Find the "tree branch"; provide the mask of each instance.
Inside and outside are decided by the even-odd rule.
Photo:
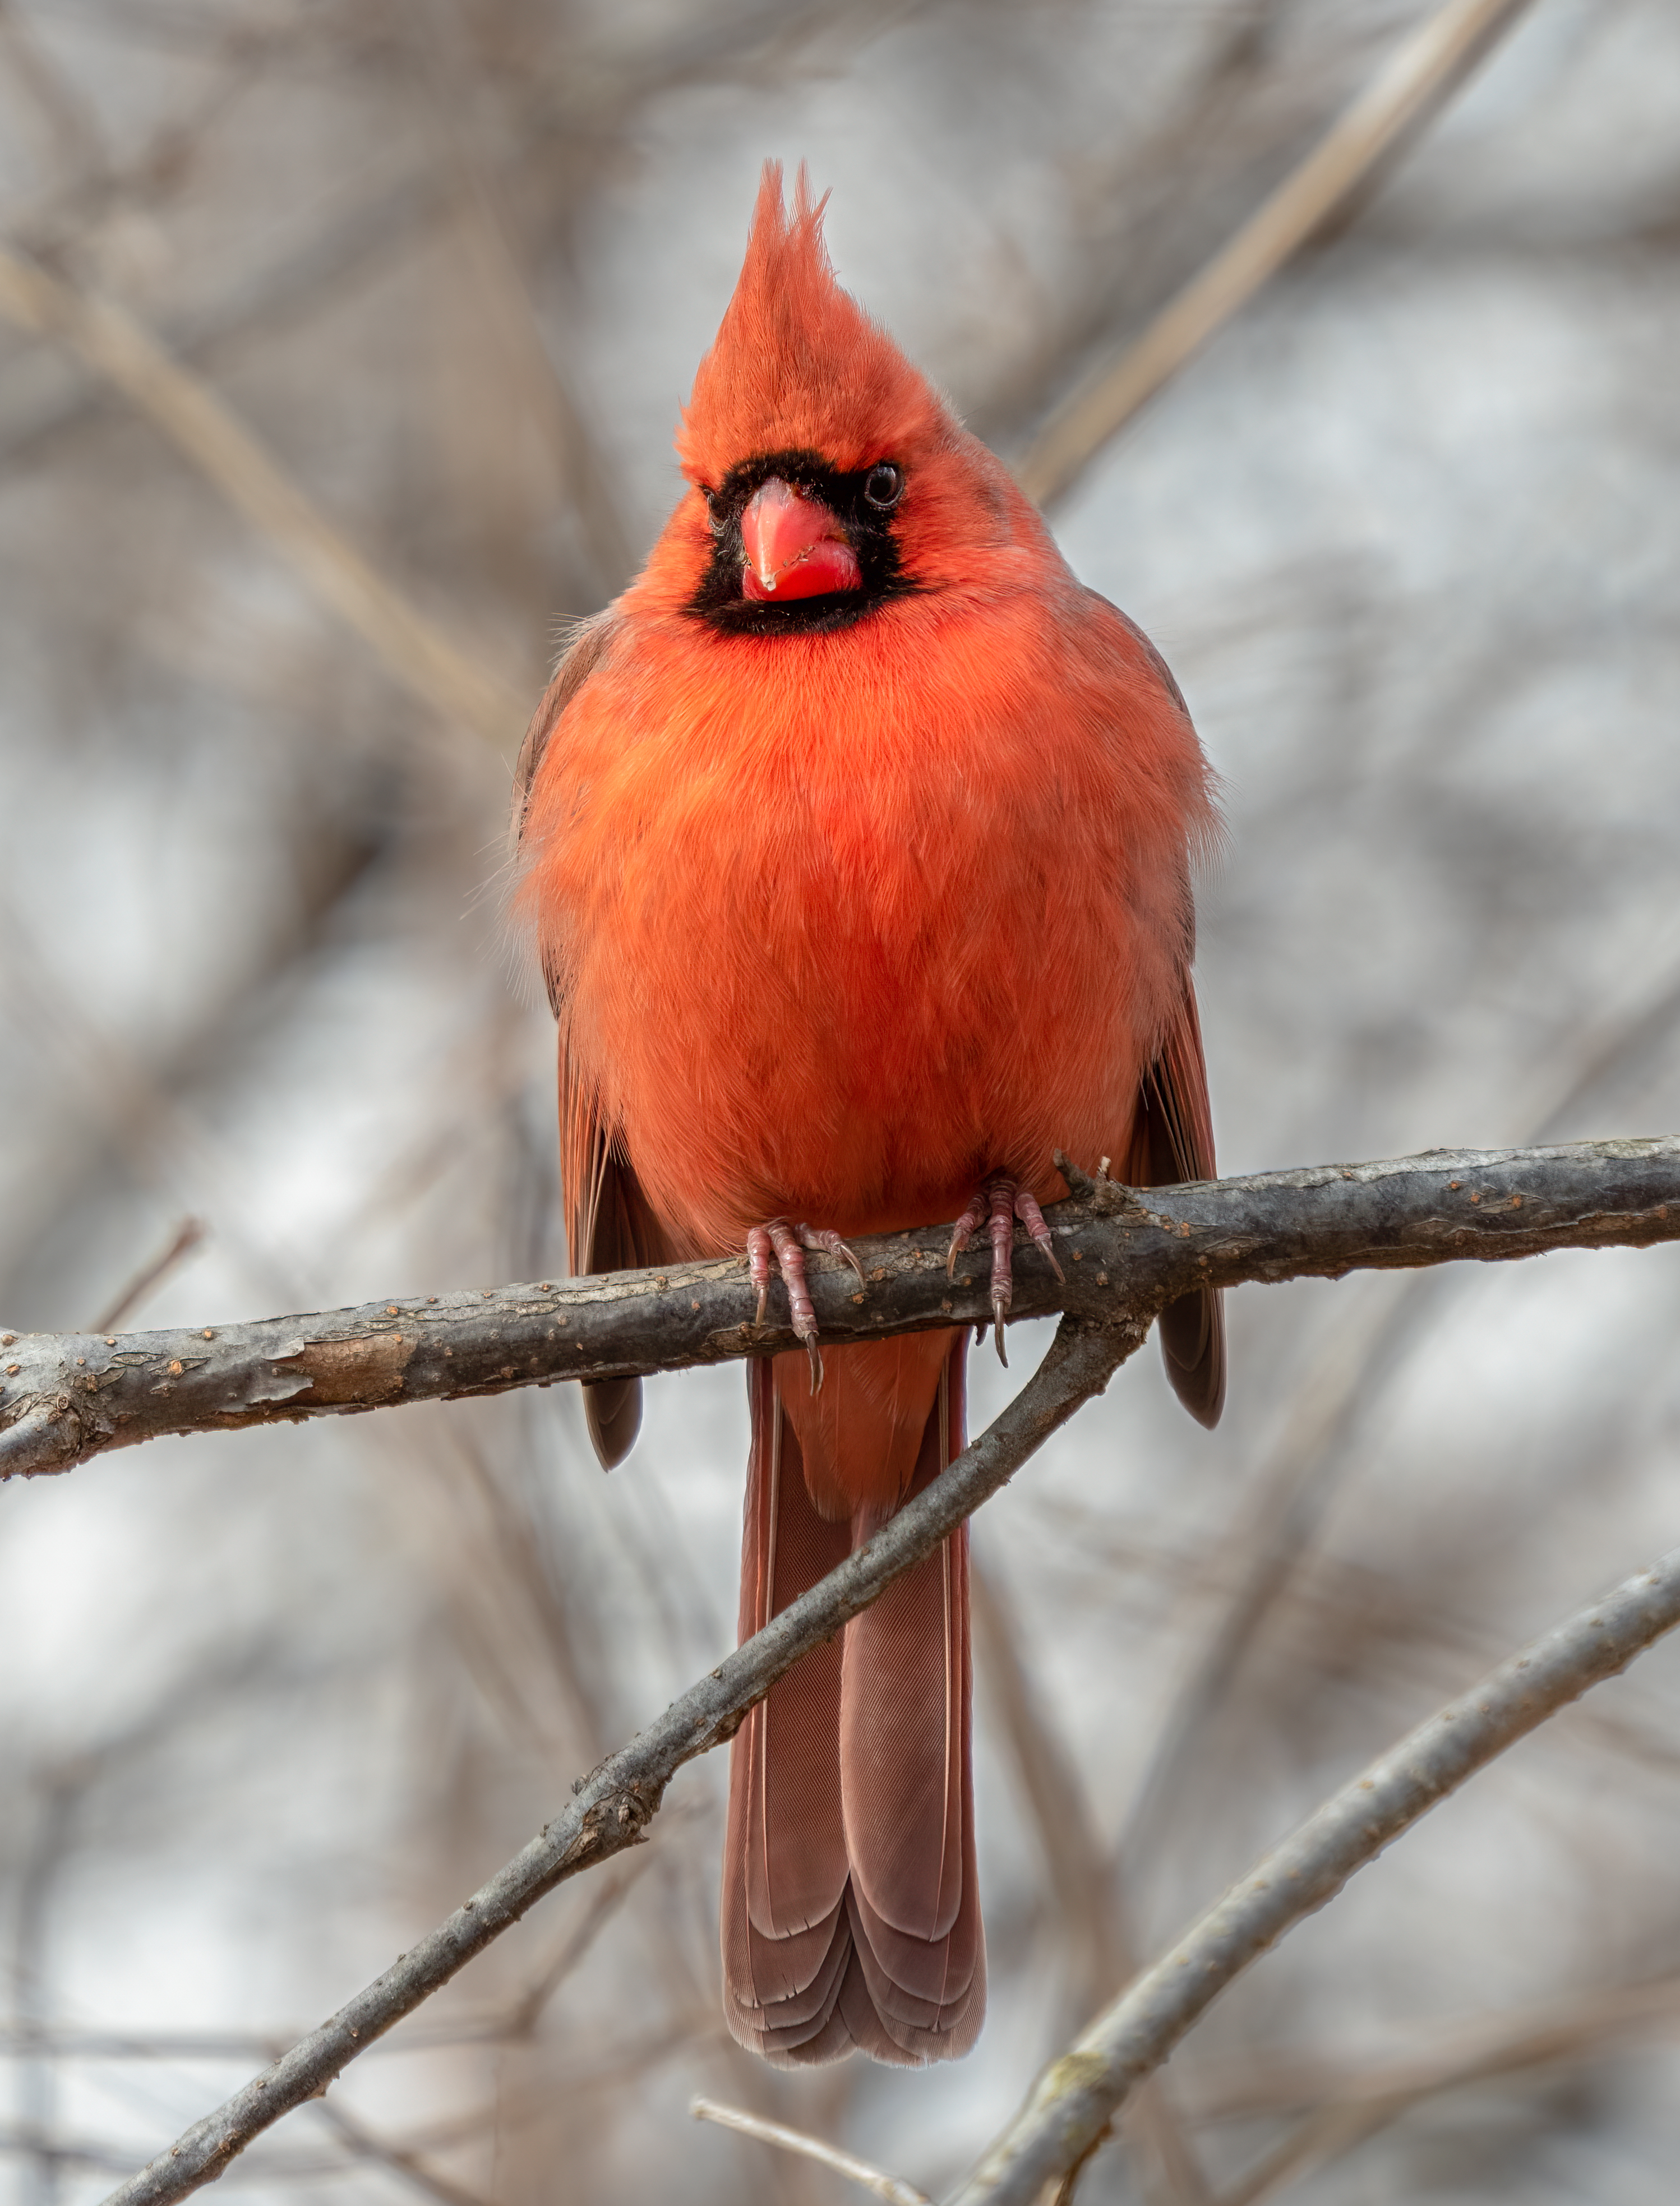
[[[702,2096],[692,2098],[689,2108],[692,2118],[712,2122],[826,2166],[840,2176],[888,2202],[888,2206],[933,2206],[927,2195],[912,2185],[817,2137],[742,2110]]]
[[[0,1477],[63,1470],[105,1450],[176,1433],[216,1431],[578,1380],[670,1370],[780,1351],[798,1344],[784,1321],[754,1327],[743,1259],[724,1258],[610,1277],[396,1299],[343,1310],[200,1328],[107,1336],[0,1334]],[[1519,1149],[1446,1152],[1353,1166],[1328,1166],[1135,1193],[1068,1168],[1076,1195],[1048,1213],[1067,1279],[1061,1285],[1022,1236],[1011,1321],[1061,1312],[1101,1324],[1148,1324],[1165,1303],[1197,1287],[1530,1256],[1558,1248],[1637,1245],[1680,1238],[1680,1137]],[[835,1258],[809,1258],[812,1297],[826,1345],[990,1318],[986,1262],[971,1251],[946,1280],[947,1225],[859,1241],[866,1287]]]
[[[284,2114],[323,2092],[349,2063],[445,1983],[555,1886],[639,1843],[677,1768],[731,1737],[747,1713],[807,1650],[837,1631],[946,1537],[1106,1382],[1145,1334],[1132,1322],[1099,1327],[1070,1319],[1063,1324],[1040,1369],[989,1429],[864,1546],[670,1705],[663,1715],[578,1785],[568,1806],[453,1914],[335,2015],[110,2195],[107,2206],[168,2206],[219,2176],[236,2155]]]
[[[1492,1759],[1594,1684],[1620,1672],[1635,1655],[1680,1622],[1680,1548],[1529,1644],[1415,1731],[1338,1792],[1217,1901],[1165,1956],[1139,1976],[1040,2078],[1025,2108],[951,2201],[951,2206],[1030,2206],[1045,2186],[1086,2155],[1139,2081],[1154,2072],[1223,1989],[1297,1923],[1330,1901],[1355,1872]]]
[[[1069,1282],[1052,1294],[1047,1267],[1024,1261],[1016,1315],[1068,1308],[1043,1366],[994,1425],[875,1536],[578,1785],[570,1804],[469,1900],[346,2006],[113,2194],[108,2206],[167,2206],[214,2179],[253,2138],[313,2096],[563,1881],[637,1844],[678,1768],[728,1738],[781,1676],[937,1546],[1109,1379],[1142,1340],[1156,1310],[1189,1288],[1391,1267],[1680,1238],[1680,1140],[1667,1138],[1514,1151],[1457,1152],[1152,1190],[1149,1200],[1063,1164],[1075,1195],[1051,1213]],[[736,1260],[569,1284],[516,1288],[188,1333],[0,1340],[4,1380],[0,1468],[51,1469],[161,1429],[211,1429],[423,1398],[724,1360],[792,1345],[789,1331],[735,1320],[749,1291]],[[1041,2083],[1028,2109],[962,2193],[962,2206],[1027,2197],[1088,2150],[1115,2108],[1233,1976],[1409,1823],[1516,1738],[1680,1619],[1680,1553],[1505,1667],[1332,1801],[1110,2009]],[[985,1318],[983,1267],[966,1261],[945,1280],[945,1228],[860,1243],[867,1285],[861,1293],[837,1263],[813,1261],[812,1287],[825,1339],[837,1342]]]

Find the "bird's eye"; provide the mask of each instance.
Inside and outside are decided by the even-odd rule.
[[[708,523],[713,533],[722,534],[728,526],[730,516],[727,504],[719,493],[708,490],[704,492],[706,502]]]
[[[898,503],[904,487],[904,480],[902,470],[891,462],[882,462],[873,468],[866,478],[863,487],[864,500],[879,512],[889,510]]]

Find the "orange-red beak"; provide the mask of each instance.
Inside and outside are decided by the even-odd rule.
[[[779,478],[771,476],[761,486],[742,514],[742,533],[748,561],[742,580],[743,593],[750,600],[791,599],[862,587],[860,563],[837,518],[821,501],[801,493]]]

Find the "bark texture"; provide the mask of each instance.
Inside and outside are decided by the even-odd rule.
[[[780,1288],[759,1328],[743,1256],[598,1278],[396,1297],[351,1309],[192,1329],[109,1336],[16,1334],[0,1328],[0,1477],[64,1470],[104,1451],[173,1433],[217,1431],[585,1379],[644,1374],[784,1350],[796,1345]],[[1046,1213],[1066,1277],[1063,1285],[1019,1231],[1011,1322],[1062,1312],[1102,1324],[1151,1322],[1165,1304],[1200,1287],[1535,1255],[1554,1249],[1640,1245],[1680,1238],[1680,1137],[1489,1151],[1433,1151],[1402,1160],[1322,1166],[1148,1190],[1147,1203],[1131,1190],[1068,1170],[1075,1197]],[[963,1321],[990,1323],[986,1261],[970,1249],[947,1280],[948,1225],[858,1243],[865,1286],[836,1258],[812,1255],[808,1275],[823,1342],[829,1345]]]

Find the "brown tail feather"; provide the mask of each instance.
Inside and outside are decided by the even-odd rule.
[[[847,1875],[835,1738],[839,1709],[841,1648],[838,1641],[815,1649],[747,1719],[733,1744],[721,1922],[726,2017],[736,2038],[779,2064],[819,2056],[808,2049],[827,2036],[851,1943],[843,1905]],[[744,1639],[843,1559],[849,1547],[848,1528],[819,1518],[806,1494],[797,1444],[781,1417],[771,1364],[759,1360],[748,1367],[752,1429],[742,1571],[740,1636]]]
[[[736,2038],[779,2066],[832,2060],[855,2048],[896,2065],[918,2065],[967,2052],[980,2031],[985,2008],[985,1961],[975,1868],[970,1750],[971,1682],[966,1527],[783,1680],[744,1724],[733,1745],[722,1906],[725,2013]],[[819,1516],[807,1491],[800,1446],[777,1397],[772,1365],[749,1369],[753,1430],[743,1555],[741,1636],[748,1636],[871,1534],[883,1512],[866,1507],[838,1523]],[[909,1489],[920,1490],[962,1446],[964,1341],[960,1336],[942,1368]],[[844,1350],[830,1356],[828,1386],[846,1385]]]
[[[1195,998],[1187,976],[1183,1002],[1144,1079],[1122,1178],[1133,1187],[1172,1184],[1215,1177],[1216,1165],[1205,1064]],[[1184,1407],[1205,1427],[1217,1425],[1224,1405],[1226,1369],[1224,1315],[1219,1291],[1204,1290],[1174,1301],[1162,1312],[1158,1330],[1170,1381]]]

